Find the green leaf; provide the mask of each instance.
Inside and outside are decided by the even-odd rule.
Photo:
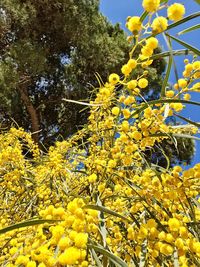
[[[179,32],[178,35],[181,35],[195,30],[200,28],[200,24],[195,24],[197,25],[194,25],[190,27]]]
[[[59,222],[59,220],[45,220],[41,219],[35,220],[35,219],[33,220],[29,220],[22,222],[11,225],[4,228],[0,229],[0,234],[3,234],[10,231],[15,230],[26,227],[38,225],[46,223],[50,223],[50,224],[52,223]]]
[[[195,204],[200,211],[200,202],[198,201],[194,198],[192,198],[192,200]]]
[[[158,146],[162,153],[162,154],[166,160],[167,163],[166,170],[169,170],[170,164],[170,159],[169,158],[162,147],[163,146],[158,145],[160,146]],[[167,135],[167,134],[166,133],[166,135]],[[174,141],[174,140],[173,139],[173,141]]]
[[[174,23],[173,23],[167,27],[167,28],[164,32],[165,32],[182,24],[186,22],[191,20],[192,19],[196,18],[200,16],[200,12],[195,12],[197,13],[194,13]],[[159,35],[160,33],[156,33],[158,34],[153,34],[149,35],[146,39],[149,39],[150,37]],[[162,31],[161,34],[162,33],[163,33]]]
[[[140,259],[139,267],[145,267],[146,265],[146,260],[147,250],[147,246],[148,244],[147,239],[145,239],[142,244],[141,248],[141,252]]]
[[[94,259],[97,265],[97,267],[102,267],[102,265],[94,249],[91,249],[91,252],[92,256]]]
[[[64,98],[62,100],[66,102],[69,102],[81,105],[98,107],[98,106],[102,106],[102,104],[92,104],[85,102],[68,99]]]
[[[195,0],[196,3],[200,5],[200,0]]]
[[[181,49],[179,50],[175,50],[163,52],[158,54],[155,54],[149,58],[153,60],[160,58],[167,57],[169,57],[171,53],[173,56],[186,55],[190,54],[194,54],[193,52],[188,50],[189,49]],[[146,60],[147,59],[143,60],[140,62],[146,61]]]
[[[177,248],[175,248],[173,255],[174,267],[179,267],[179,259],[178,261],[179,258],[177,250]]]
[[[196,18],[200,16],[200,12],[195,12],[197,13],[194,13],[176,22],[171,24],[171,25],[168,26],[166,31],[171,29],[184,23],[191,20],[192,19]]]
[[[188,49],[192,51],[197,55],[200,56],[200,50],[195,47],[194,47],[187,43],[177,38],[166,33],[166,35],[173,39],[174,40]]]
[[[168,65],[167,66],[167,70],[165,76],[165,78],[162,84],[161,93],[161,97],[164,97],[165,95],[166,87],[168,83],[169,78],[172,66],[173,60],[173,58],[172,49],[168,52],[170,52],[169,57]],[[170,42],[168,42],[169,46],[169,50],[171,47],[171,46]]]
[[[122,215],[117,213],[117,212],[111,210],[103,206],[93,205],[92,204],[84,206],[85,209],[91,209],[100,211],[114,216],[130,222],[132,222],[131,220]]]
[[[175,116],[189,123],[190,124],[191,124],[199,128],[200,128],[200,123],[195,122],[188,119],[178,114],[174,113]]]
[[[141,16],[140,19],[141,22],[143,22],[148,15],[148,12],[146,11],[144,11]]]
[[[93,249],[98,252],[105,256],[109,259],[116,264],[120,265],[122,267],[128,267],[128,266],[123,260],[116,256],[112,253],[106,250],[106,249],[99,245],[100,246],[92,245],[94,244],[89,244],[87,245],[89,249]]]

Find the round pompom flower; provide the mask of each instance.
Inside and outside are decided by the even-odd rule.
[[[121,71],[125,76],[127,76],[131,73],[132,69],[128,64],[126,64],[122,66]]]
[[[187,85],[187,81],[184,79],[179,79],[178,82],[178,86],[182,88],[185,88]]]
[[[120,112],[120,111],[119,107],[113,107],[112,110],[112,114],[116,116],[118,116]]]
[[[153,29],[153,32],[159,33],[167,29],[168,25],[168,22],[166,18],[161,16],[156,18],[153,21],[152,25],[151,25]]]
[[[128,63],[127,64],[131,69],[135,69],[137,65],[137,60],[133,59],[129,59]]]
[[[114,73],[109,75],[109,80],[108,78],[109,82],[110,83],[113,85],[117,84],[120,80],[120,79],[119,75],[118,75]]]
[[[146,57],[150,57],[153,53],[153,49],[149,48],[151,47],[145,46],[141,49],[142,56],[143,55]]]
[[[75,238],[74,243],[75,241],[75,246],[79,248],[85,248],[88,240],[88,234],[86,233],[78,233]]]
[[[127,23],[127,27],[131,32],[135,33],[136,31],[136,33],[141,30],[142,26],[142,22],[140,21],[140,17],[136,16],[133,16],[135,17],[131,17],[128,21]]]
[[[157,8],[158,10],[160,4],[160,0],[143,0],[143,1],[142,5],[144,9],[148,12],[153,12],[157,11]]]
[[[168,224],[170,231],[178,231],[181,225],[180,221],[176,218],[171,218],[168,220]]]
[[[148,80],[144,78],[141,78],[140,80],[139,78],[138,85],[140,88],[146,88],[148,85]]]
[[[76,264],[77,260],[81,259],[80,258],[80,250],[78,248],[74,247],[69,247],[71,248],[67,248],[64,252],[64,253],[61,254],[58,259],[60,264],[65,265],[72,265]]]
[[[146,46],[152,49],[156,49],[158,46],[158,40],[154,37],[150,37],[150,38],[146,40]]]
[[[167,11],[168,15],[168,17],[170,20],[177,21],[181,19],[182,19],[182,18],[185,13],[185,9],[184,5],[183,5],[179,3],[175,3],[170,6],[169,7]]]

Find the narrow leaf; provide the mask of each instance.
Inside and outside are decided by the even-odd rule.
[[[147,240],[146,238],[142,244],[141,249],[140,261],[139,266],[140,267],[145,267],[146,266],[146,262],[147,248],[147,243],[148,245]]]
[[[173,134],[172,136],[180,138],[186,138],[200,141],[200,137],[199,139],[198,137],[187,134]]]
[[[140,17],[140,21],[143,22],[148,15],[148,12],[146,11],[144,11]]]
[[[181,35],[195,30],[200,28],[200,24],[195,24],[197,25],[194,25],[190,27],[179,32],[178,35]]]
[[[182,116],[178,114],[174,113],[175,116],[189,123],[190,124],[191,124],[199,128],[200,128],[200,123],[195,122]]]
[[[173,254],[174,266],[175,267],[179,267],[179,259],[178,261],[179,258],[178,253],[176,247]]]
[[[200,202],[198,201],[194,198],[192,198],[192,200],[195,204],[200,211]]]
[[[32,226],[38,225],[46,223],[51,223],[49,224],[57,222],[60,220],[47,220],[39,219],[37,220],[33,219],[35,220],[30,220],[14,224],[1,229],[0,230],[0,234],[3,234],[10,231],[19,229],[20,228]]]
[[[166,33],[166,35],[173,39],[174,40],[188,49],[192,51],[197,55],[200,56],[200,50],[195,47],[194,47],[187,43],[177,38]]]
[[[200,16],[200,12],[195,12],[197,13],[194,13],[176,22],[168,26],[167,30],[169,30],[186,22],[191,20],[192,19],[196,18]]]
[[[195,0],[196,3],[200,5],[200,0]]]
[[[98,246],[91,244],[89,244],[87,245],[89,249],[93,249],[98,252],[105,256],[109,259],[115,263],[120,265],[122,267],[128,267],[128,266],[123,260],[116,256],[112,253],[108,251],[104,248],[102,246]]]
[[[97,107],[103,105],[101,104],[92,104],[85,102],[77,101],[69,99],[67,99],[63,98],[62,100],[66,102],[69,102],[81,105],[92,106],[96,106]]]
[[[200,12],[195,12],[197,13],[194,13],[176,22],[171,24],[172,25],[169,25],[165,31],[165,32],[182,24],[186,22],[191,20],[192,19],[196,18],[200,16]],[[156,33],[158,34],[152,34],[147,37],[147,39],[153,36],[156,36],[160,34],[161,33]]]
[[[99,229],[100,227],[100,231],[102,238],[103,245],[104,247],[106,246],[106,242],[107,230],[105,225],[105,221],[104,214],[103,212],[99,212],[99,216],[98,217],[100,222]],[[97,203],[96,201],[97,206],[100,206],[101,208],[102,204],[102,203],[98,195],[97,197]]]
[[[174,56],[183,55],[194,54],[193,52],[188,50],[189,49],[180,49],[178,50],[166,51],[161,53],[152,55],[152,56],[149,58],[153,60],[165,57],[169,57],[171,53]],[[147,59],[143,60],[140,62],[146,61],[146,60]]]
[[[122,219],[130,222],[131,223],[132,221],[124,216],[103,206],[93,205],[92,204],[84,206],[85,209],[89,209],[98,210],[105,213],[109,214]]]
[[[91,249],[91,252],[92,256],[94,259],[97,265],[97,267],[102,267],[102,265],[94,249]]]
[[[170,51],[169,59],[167,67],[167,72],[166,70],[165,78],[162,84],[161,93],[161,97],[165,96],[166,87],[168,83],[169,78],[172,66],[173,60],[173,58],[172,51]]]

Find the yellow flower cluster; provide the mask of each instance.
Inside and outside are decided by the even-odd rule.
[[[122,76],[115,73],[109,74],[107,83],[101,84],[94,100],[90,102],[90,113],[86,127],[69,138],[50,147],[47,153],[41,153],[29,134],[20,129],[11,128],[9,132],[1,132],[0,138],[0,265],[7,267],[19,267],[114,266],[167,266],[194,267],[199,265],[200,253],[199,225],[200,221],[200,200],[198,199],[200,183],[200,163],[186,170],[179,166],[165,168],[151,163],[150,159],[145,154],[166,139],[176,143],[176,136],[197,134],[198,128],[190,125],[176,127],[167,124],[166,120],[176,112],[180,112],[190,98],[190,91],[200,92],[199,74],[200,62],[196,57],[190,61],[186,59],[183,75],[172,88],[162,92],[160,99],[148,102],[144,99],[143,90],[147,90],[150,84],[148,66],[153,63],[153,55],[158,45],[157,34],[166,30],[168,26],[168,19],[176,21],[181,19],[185,11],[181,4],[175,3],[168,7],[163,1],[153,0],[144,0],[142,4],[149,17],[147,24],[141,17],[134,16],[127,19],[127,27],[132,33],[133,46],[129,58],[121,68]],[[155,13],[167,7],[168,18],[160,16],[154,18]]]
[[[57,266],[55,265],[64,266],[69,265],[88,266],[88,262],[86,259],[86,248],[88,240],[88,232],[90,233],[94,232],[95,224],[97,221],[97,211],[83,210],[85,204],[82,199],[75,198],[73,201],[69,202],[66,208],[50,206],[47,209],[40,211],[41,218],[45,219],[50,218],[55,220],[49,224],[36,226],[33,228],[30,227],[25,230],[13,230],[0,239],[1,244],[7,244],[7,248],[2,250],[4,255],[0,259],[8,263],[6,266],[43,266]]]

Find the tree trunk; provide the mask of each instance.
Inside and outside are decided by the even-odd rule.
[[[37,143],[39,142],[39,130],[40,125],[37,113],[35,108],[31,101],[29,96],[28,93],[27,88],[27,84],[25,83],[20,83],[18,90],[20,94],[22,100],[27,110],[30,117],[31,123],[32,136],[33,140]]]

